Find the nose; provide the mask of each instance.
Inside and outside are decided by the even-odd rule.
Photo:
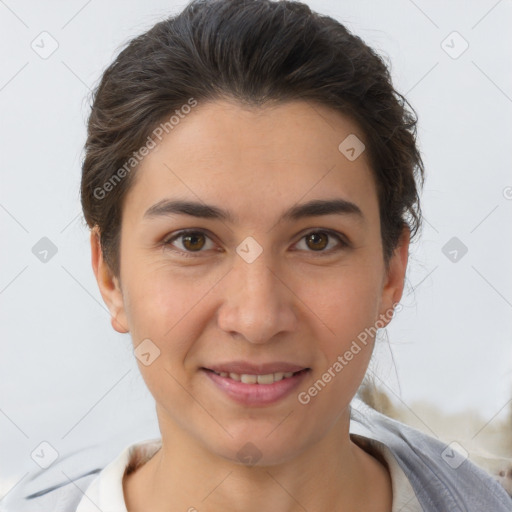
[[[220,328],[232,335],[239,335],[251,343],[260,344],[270,341],[279,333],[294,331],[297,324],[296,311],[295,307],[297,299],[286,281],[286,276],[272,265],[270,259],[265,257],[265,250],[256,260],[250,263],[237,256],[232,269],[223,281],[223,302],[218,311],[218,323]]]

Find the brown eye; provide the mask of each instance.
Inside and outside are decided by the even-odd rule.
[[[211,240],[210,237],[201,231],[194,231],[190,230],[180,232],[171,237],[168,238],[162,242],[164,247],[172,250],[172,251],[184,256],[195,256],[197,252],[198,256],[206,250],[214,248],[214,244]]]
[[[314,252],[327,255],[350,247],[350,243],[345,241],[339,233],[326,230],[317,230],[315,231],[311,231],[302,237],[296,246],[296,248],[310,252]]]
[[[195,251],[199,250],[205,245],[204,236],[202,233],[194,233],[192,234],[182,235],[182,242],[184,247],[188,250]]]
[[[309,233],[311,234],[306,235],[306,243],[308,247],[314,249],[323,250],[327,246],[328,242],[328,238],[329,238],[327,234],[322,232]]]

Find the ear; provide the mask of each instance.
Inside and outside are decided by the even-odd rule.
[[[410,228],[404,227],[399,243],[392,255],[389,264],[383,283],[381,301],[379,314],[382,321],[387,325],[391,321],[393,308],[401,299],[403,292],[408,260],[410,240]]]
[[[101,247],[99,229],[95,226],[91,231],[90,239],[91,247],[91,260],[93,269],[101,295],[111,314],[111,322],[113,329],[120,333],[125,333],[129,332],[125,311],[123,296],[119,281],[112,273],[104,259]]]

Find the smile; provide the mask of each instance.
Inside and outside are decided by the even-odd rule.
[[[223,372],[213,372],[222,377],[226,377],[236,381],[241,382],[245,384],[271,384],[278,381],[288,378],[292,377],[296,373],[300,372],[279,372],[261,375],[247,374],[242,374]]]
[[[225,372],[218,372],[210,369],[202,368],[202,372],[208,377],[208,381],[213,384],[214,388],[232,400],[239,404],[249,406],[264,406],[273,404],[283,400],[291,394],[293,390],[297,388],[311,370],[307,368],[294,372],[280,372],[261,374],[252,374]]]

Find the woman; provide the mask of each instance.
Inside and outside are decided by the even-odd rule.
[[[128,445],[114,462],[41,496],[31,496],[26,507],[52,503],[52,510],[153,511],[275,510],[280,511],[498,511],[512,510],[511,498],[487,474],[438,441],[353,401],[370,362],[377,329],[387,326],[402,295],[409,245],[422,224],[418,190],[423,181],[423,165],[416,143],[416,117],[404,98],[393,89],[388,69],[374,51],[336,21],[295,2],[218,0],[192,2],[178,15],[161,22],[129,44],[105,72],[96,91],[89,122],[81,189],[84,214],[91,229],[92,265],[103,298],[110,311],[114,330],[131,335],[140,371],[155,400],[161,438]]]

